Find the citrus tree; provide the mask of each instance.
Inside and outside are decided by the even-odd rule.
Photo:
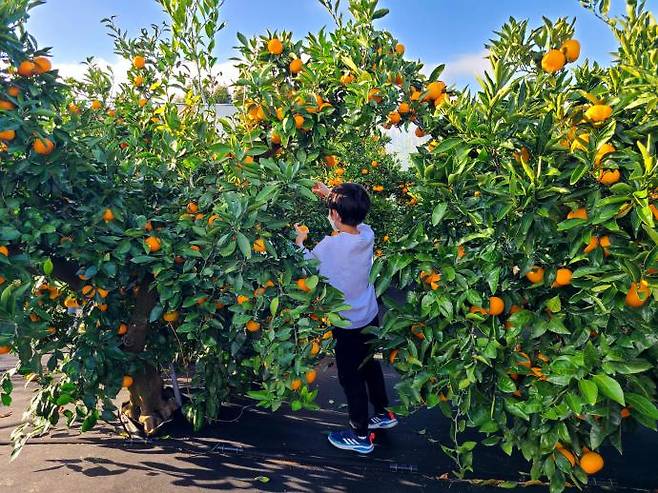
[[[608,24],[620,44],[610,68],[587,62],[576,66],[581,46],[574,37],[574,23],[563,19],[531,29],[527,22],[510,20],[488,46],[491,66],[481,80],[478,94],[462,93],[421,117],[420,127],[434,139],[413,157],[418,177],[413,191],[419,200],[407,222],[411,232],[394,243],[388,253],[376,262],[371,275],[382,294],[391,282],[409,290],[406,304],[391,304],[381,334],[390,361],[401,374],[399,413],[408,413],[418,406],[437,407],[451,419],[453,443],[444,445],[444,451],[455,460],[459,475],[471,471],[475,441],[461,441],[458,434],[468,427],[482,432],[481,445],[501,447],[508,454],[517,449],[531,464],[531,478],[549,477],[552,491],[562,490],[567,482],[581,484],[605,465],[597,450],[606,442],[621,450],[623,432],[640,425],[656,430],[656,359],[658,355],[655,297],[658,245],[653,200],[657,182],[655,170],[656,93],[658,25],[642,3],[630,2],[623,18],[607,17],[607,2],[593,2],[588,6]]]
[[[2,57],[9,67],[2,75],[2,196],[0,240],[2,292],[0,335],[2,353],[13,352],[20,358],[16,368],[2,376],[2,403],[11,403],[11,375],[21,373],[40,388],[30,404],[30,419],[13,434],[17,452],[29,436],[45,432],[62,418],[87,430],[100,419],[113,420],[117,411],[113,401],[122,386],[130,390],[130,402],[122,409],[151,435],[178,407],[169,389],[164,389],[160,372],[173,361],[191,370],[190,398],[184,412],[197,428],[218,415],[221,403],[233,392],[247,392],[256,381],[263,387],[253,395],[273,409],[290,400],[294,409],[313,406],[317,355],[331,344],[323,335],[330,324],[344,324],[338,314],[342,305],[339,293],[320,283],[311,266],[305,266],[292,244],[289,218],[292,202],[301,196],[311,201],[310,180],[300,178],[300,164],[262,155],[268,150],[228,121],[219,119],[205,102],[207,82],[212,80],[214,35],[219,28],[217,2],[160,2],[172,21],[133,40],[107,20],[117,53],[132,61],[126,82],[115,89],[111,75],[90,62],[85,81],[64,85],[24,28],[28,10],[39,2],[20,1],[2,5]]]

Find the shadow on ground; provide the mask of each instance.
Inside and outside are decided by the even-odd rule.
[[[96,493],[115,491],[171,491],[178,488],[229,491],[362,492],[451,491],[503,491],[499,488],[438,479],[452,470],[452,464],[440,449],[440,442],[448,443],[449,424],[438,410],[422,410],[405,419],[394,430],[378,432],[374,454],[365,457],[335,449],[327,442],[327,433],[345,426],[347,418],[334,368],[330,367],[318,377],[320,411],[295,413],[284,409],[274,413],[255,407],[253,400],[238,401],[224,407],[221,422],[194,434],[185,423],[170,429],[167,436],[155,440],[123,439],[108,424],[85,436],[65,429],[57,429],[47,437],[31,441],[16,461],[7,463],[9,448],[6,444],[11,430],[17,424],[30,396],[30,391],[17,383],[14,413],[0,422],[0,481],[0,487],[11,487],[6,492],[47,491],[51,493],[74,491],[92,491]],[[656,457],[658,453],[658,434],[643,431],[625,435],[625,454],[620,457],[616,451],[604,451],[607,466],[589,490],[648,491],[658,488]],[[479,479],[526,480],[528,465],[518,456],[507,457],[499,449],[482,447],[476,450],[475,467]],[[386,368],[386,378],[391,389],[396,379],[395,374]],[[523,492],[548,491],[544,487],[523,488]]]

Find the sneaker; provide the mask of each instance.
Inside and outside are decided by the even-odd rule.
[[[337,448],[345,450],[351,450],[363,454],[371,453],[374,449],[374,446],[372,442],[372,434],[369,436],[361,438],[351,429],[346,430],[331,432],[328,437],[329,442]]]
[[[369,420],[368,429],[372,430],[377,429],[389,429],[394,427],[399,423],[394,413],[390,412],[385,413],[377,414]]]

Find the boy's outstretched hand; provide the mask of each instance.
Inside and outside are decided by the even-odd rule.
[[[297,236],[295,242],[298,246],[303,246],[304,241],[307,239],[309,230],[307,226],[303,225],[304,224],[295,223],[294,225]]]
[[[327,197],[331,191],[324,183],[320,182],[316,182],[313,186],[311,191],[322,198],[323,198]]]

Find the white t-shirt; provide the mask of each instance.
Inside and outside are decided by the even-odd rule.
[[[310,251],[304,247],[304,255],[307,260],[319,260],[319,273],[328,279],[329,284],[343,293],[346,304],[350,305],[351,309],[339,313],[352,323],[349,328],[360,328],[365,326],[373,320],[378,312],[378,306],[373,285],[369,283],[370,270],[373,262],[374,232],[368,224],[360,224],[357,228],[360,234],[353,234],[342,232],[334,236],[327,236],[323,239]]]

